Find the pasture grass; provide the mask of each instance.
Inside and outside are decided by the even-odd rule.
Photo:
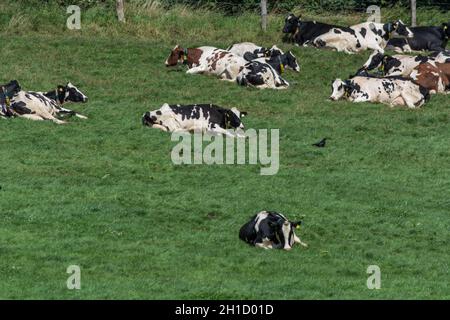
[[[155,28],[165,19],[159,33],[132,33],[133,24],[85,30],[54,32],[50,25],[33,28],[33,24],[16,33],[4,29],[0,36],[0,83],[17,78],[25,90],[48,90],[63,82],[71,81],[90,97],[89,104],[71,106],[90,120],[71,119],[66,126],[20,119],[1,120],[0,155],[0,299],[418,299],[450,299],[449,279],[450,137],[450,105],[448,96],[436,95],[421,110],[393,109],[383,105],[328,101],[331,81],[338,77],[345,78],[363,64],[369,54],[352,55],[280,44],[282,17],[272,20],[268,34],[259,33],[256,16],[222,17],[215,24],[203,25],[201,16],[186,10],[186,16],[173,14],[154,22]],[[275,176],[260,176],[258,165],[173,165],[169,154],[175,144],[167,133],[142,127],[141,115],[166,103],[212,103],[247,111],[246,128],[280,128],[280,170]],[[286,72],[285,77],[292,85],[287,91],[246,89],[211,77],[185,75],[183,68],[167,69],[163,63],[174,44],[226,46],[240,40],[250,40],[267,45],[275,43],[294,52],[301,62],[301,73]],[[310,248],[295,247],[291,252],[253,249],[238,239],[239,228],[252,215],[264,209],[281,211],[292,219],[305,215],[300,235]],[[381,267],[382,289],[369,291],[366,286],[368,265],[377,265]],[[82,269],[81,290],[66,289],[67,267],[74,264]],[[332,138],[325,149],[314,148],[310,144],[326,136]],[[64,16],[54,20],[64,23]]]

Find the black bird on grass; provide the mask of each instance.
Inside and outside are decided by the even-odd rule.
[[[323,138],[323,139],[316,143],[312,144],[312,146],[321,147],[319,148],[325,147],[326,144],[326,140],[330,138]]]

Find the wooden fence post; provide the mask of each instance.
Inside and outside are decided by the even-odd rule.
[[[121,22],[125,22],[124,5],[124,0],[116,0],[116,8],[118,19]]]
[[[264,32],[267,30],[267,0],[261,0],[261,5],[260,3],[261,9],[261,27]]]
[[[417,25],[416,16],[416,0],[411,0],[411,26],[414,27]]]

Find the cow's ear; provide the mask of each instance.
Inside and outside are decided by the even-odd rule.
[[[292,221],[292,226],[297,229],[300,228],[301,224],[302,226],[302,221],[300,220],[301,221],[293,222]]]
[[[246,112],[241,112],[240,115],[242,117],[246,117],[248,113]]]

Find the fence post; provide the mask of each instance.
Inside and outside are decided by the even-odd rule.
[[[261,5],[260,3],[261,9],[261,27],[264,32],[267,30],[267,0],[261,0]]]
[[[416,0],[411,0],[411,26],[414,27],[418,24],[415,23],[417,22],[416,19]]]
[[[118,19],[121,22],[125,22],[124,5],[124,0],[116,0],[116,8]]]

